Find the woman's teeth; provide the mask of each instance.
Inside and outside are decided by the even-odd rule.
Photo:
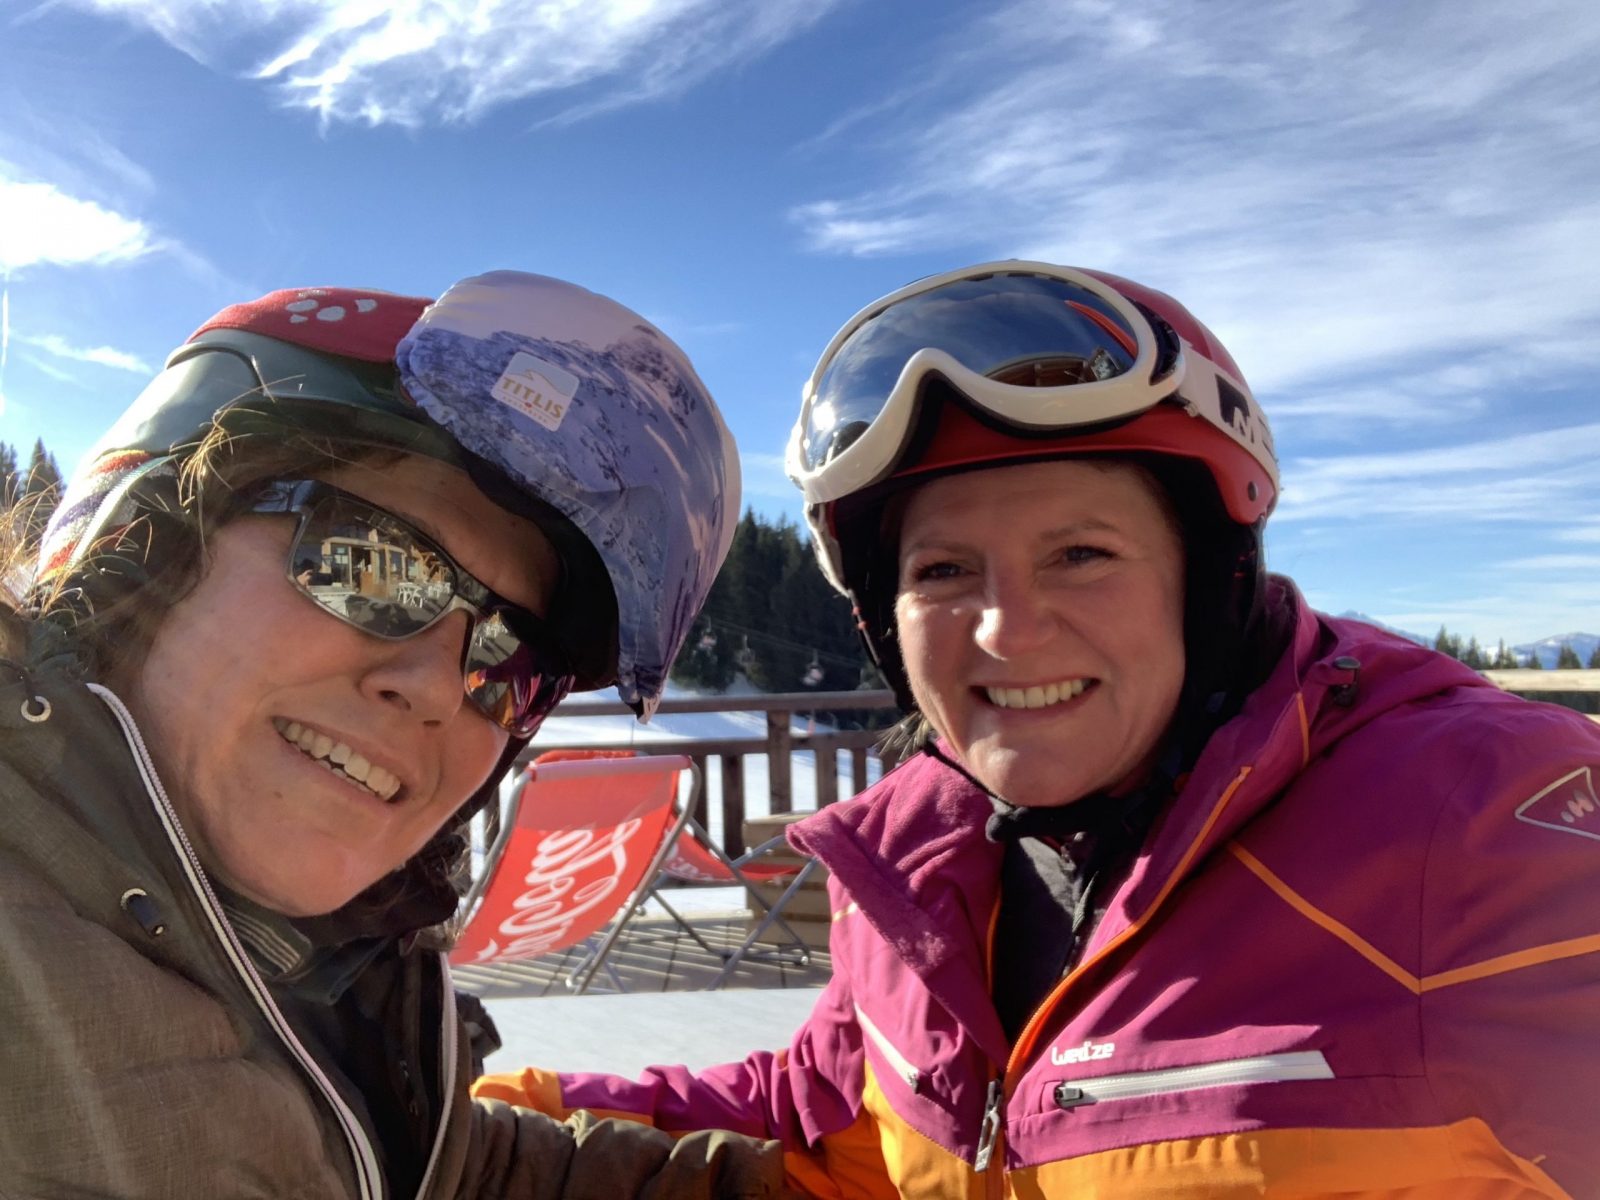
[[[281,736],[308,756],[336,774],[342,775],[361,785],[385,802],[391,800],[399,790],[400,782],[392,773],[371,763],[342,742],[336,742],[328,735],[304,726],[299,722],[274,717],[274,724]]]
[[[989,687],[984,689],[989,701],[999,707],[1036,709],[1053,705],[1080,695],[1090,684],[1089,680],[1080,678],[1062,682],[1024,688],[997,688]]]

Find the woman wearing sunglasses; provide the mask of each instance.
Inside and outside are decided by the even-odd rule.
[[[1600,729],[1573,712],[1504,695],[1460,664],[1368,626],[1312,612],[1289,581],[1262,572],[1262,533],[1279,488],[1269,429],[1238,369],[1215,337],[1172,298],[1111,275],[1012,261],[925,279],[865,309],[833,339],[807,389],[789,453],[825,573],[855,604],[867,643],[910,715],[911,759],[866,794],[802,822],[791,838],[831,868],[833,979],[790,1049],[701,1074],[657,1068],[635,1082],[533,1071],[480,1083],[481,1094],[537,1100],[550,1110],[636,1111],[671,1129],[721,1126],[784,1139],[794,1177],[819,1196],[1511,1198],[1600,1196],[1600,1153],[1591,1116],[1600,1074],[1600,810],[1594,791]]]
[[[281,292],[220,312],[176,352],[71,483],[45,537],[31,591],[0,621],[0,1193],[10,1196],[196,1197],[775,1196],[783,1174],[773,1146],[734,1137],[672,1139],[636,1124],[569,1122],[468,1100],[469,1056],[435,932],[455,911],[466,818],[486,802],[543,719],[568,691],[613,685],[644,719],[658,703],[665,673],[729,546],[739,497],[737,456],[717,410],[678,347],[612,301],[557,280],[504,271],[460,282],[437,301],[334,288]]]

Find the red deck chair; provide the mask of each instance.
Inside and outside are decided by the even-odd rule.
[[[582,752],[553,752],[534,761],[518,779],[512,814],[495,835],[482,872],[460,905],[466,922],[449,957],[456,965],[477,965],[540,956],[583,943],[611,923],[600,943],[564,979],[569,989],[582,994],[603,963],[620,989],[622,984],[605,960],[618,935],[642,902],[690,816],[688,800],[679,803],[679,773],[695,764],[683,755],[621,756]]]
[[[721,973],[707,986],[707,991],[720,987],[744,959],[787,962],[801,967],[810,963],[810,947],[783,918],[782,911],[819,865],[810,857],[800,862],[771,860],[769,856],[787,844],[780,834],[735,859],[727,855],[692,816],[684,825],[660,871],[648,888],[648,897],[661,905],[685,932],[711,954],[720,954],[725,960]],[[669,881],[678,885],[740,886],[763,916],[734,950],[718,950],[707,944],[690,923],[667,901],[663,888]],[[788,941],[778,946],[756,946],[761,937],[776,924]],[[770,902],[755,885],[788,882],[776,902]]]

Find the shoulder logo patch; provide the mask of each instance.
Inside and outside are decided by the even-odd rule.
[[[1582,767],[1558,779],[1521,804],[1516,810],[1515,817],[1523,822],[1600,841],[1600,798],[1596,795],[1590,767]]]

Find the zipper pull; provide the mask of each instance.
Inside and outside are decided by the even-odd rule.
[[[981,1174],[987,1170],[1002,1129],[1001,1107],[1004,1095],[1003,1079],[997,1078],[990,1082],[987,1093],[986,1106],[981,1125],[980,1136],[973,1163],[975,1171]]]

